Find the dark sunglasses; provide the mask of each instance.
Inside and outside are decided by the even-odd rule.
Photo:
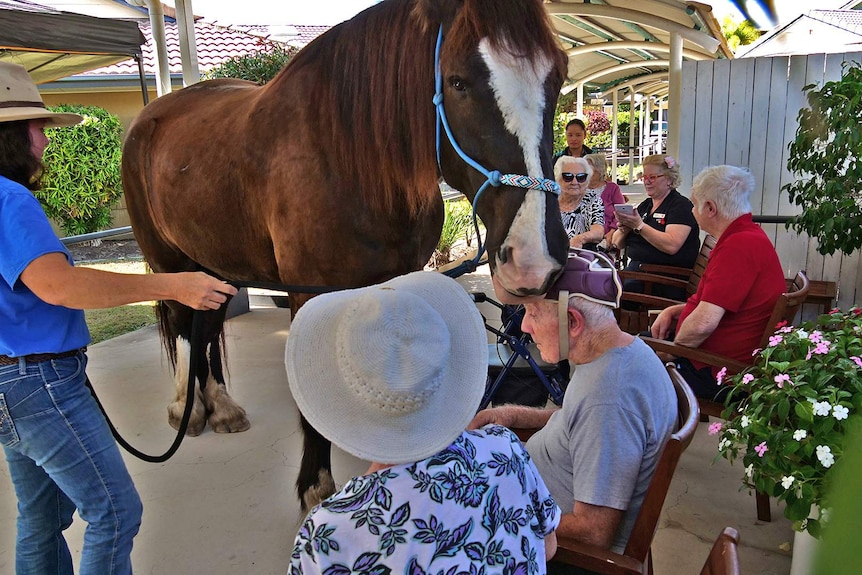
[[[563,172],[561,175],[564,182],[571,182],[576,179],[578,183],[584,183],[588,177],[588,173],[581,173],[575,174],[567,172]]]

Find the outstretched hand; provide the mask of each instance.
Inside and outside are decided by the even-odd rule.
[[[505,407],[498,407],[481,410],[477,413],[466,429],[471,430],[480,428],[488,424],[494,424],[506,427],[514,427],[514,419],[512,410]]]

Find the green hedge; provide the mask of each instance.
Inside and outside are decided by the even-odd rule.
[[[108,228],[112,225],[111,209],[122,196],[121,171],[122,125],[118,117],[101,108],[93,106],[59,105],[48,108],[56,112],[76,113],[84,116],[84,122],[75,126],[50,129],[46,131],[50,141],[44,155],[46,171],[42,179],[42,189],[36,193],[48,216],[58,222],[67,236],[93,232]]]

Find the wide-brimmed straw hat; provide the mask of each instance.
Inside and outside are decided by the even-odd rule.
[[[35,84],[23,66],[8,62],[0,62],[0,122],[40,119],[46,120],[46,126],[52,127],[73,125],[81,122],[83,118],[79,114],[67,113],[59,113],[48,111]]]
[[[568,301],[570,297],[579,297],[595,303],[618,309],[623,289],[619,276],[612,262],[603,254],[583,249],[570,249],[566,263],[561,273],[545,295],[545,299],[557,301],[558,305],[560,359],[566,359],[569,351],[568,326]]]
[[[439,452],[453,442],[473,418],[483,395],[488,363],[488,349],[484,323],[471,297],[456,281],[437,272],[414,272],[374,286],[319,295],[306,303],[292,321],[285,354],[286,369],[292,394],[301,413],[318,432],[342,449],[366,461],[395,464],[418,461]]]

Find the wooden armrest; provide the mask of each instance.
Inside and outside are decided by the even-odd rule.
[[[634,292],[627,292],[623,291],[621,298],[621,301],[628,301],[641,304],[650,309],[665,309],[665,308],[685,303],[680,301],[653,295]]]
[[[669,354],[675,357],[682,357],[716,367],[726,367],[729,374],[739,373],[749,366],[745,363],[700,349],[688,347],[664,340],[648,337],[640,338],[655,351]]]
[[[648,284],[658,284],[685,289],[688,284],[688,280],[642,272],[630,271],[623,270],[619,272],[620,277],[622,281],[631,280],[641,281]]]
[[[692,268],[686,268],[682,267],[656,264],[641,264],[640,271],[648,273],[665,274],[669,274],[675,276],[679,276],[686,279],[691,275]]]
[[[558,548],[553,560],[563,563],[577,566],[586,569],[604,574],[618,574],[643,573],[643,564],[630,557],[624,556],[602,548],[575,540],[567,537],[563,537],[558,534],[557,538]]]

